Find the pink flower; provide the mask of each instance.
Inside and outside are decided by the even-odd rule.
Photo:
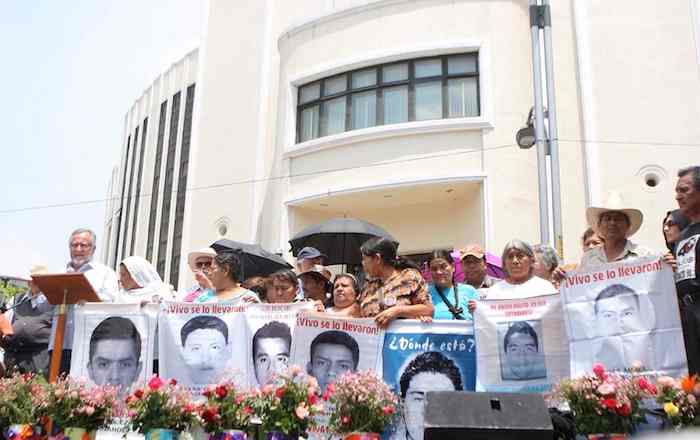
[[[644,377],[640,377],[638,381],[638,384],[641,389],[651,394],[656,394],[657,392],[656,387],[651,383]]]
[[[599,378],[603,380],[604,380],[608,377],[607,376],[605,372],[605,368],[603,364],[601,363],[594,363],[592,369],[595,375]]]
[[[296,376],[300,374],[302,370],[300,366],[298,365],[293,365],[289,367],[289,372],[294,376]]]
[[[603,384],[599,386],[597,390],[600,395],[606,396],[614,393],[616,391],[615,390],[614,386],[608,383],[603,383]]]
[[[156,375],[155,375],[149,380],[148,385],[148,387],[152,390],[157,390],[163,386],[164,384],[163,380],[161,379]]]
[[[677,383],[674,379],[668,376],[662,376],[657,379],[657,383],[661,386],[666,387],[676,387]]]
[[[390,415],[394,413],[394,407],[389,405],[382,407],[382,412],[386,415]]]
[[[309,410],[303,403],[296,407],[295,412],[296,416],[300,419],[303,420],[309,415]]]
[[[697,400],[696,397],[692,394],[687,395],[687,397],[688,402],[692,405],[696,405],[695,404]]]
[[[95,408],[91,406],[86,406],[84,409],[84,411],[88,416],[93,414],[95,412]]]
[[[269,394],[273,392],[274,390],[274,388],[272,384],[267,384],[262,387],[261,392],[264,394]]]
[[[346,415],[345,415],[341,417],[341,421],[343,425],[345,425],[349,424],[350,420],[350,417]]]

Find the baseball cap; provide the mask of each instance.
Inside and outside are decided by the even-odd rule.
[[[484,250],[482,249],[480,245],[476,244],[470,244],[466,246],[459,249],[458,248],[459,258],[461,260],[468,256],[473,256],[479,259],[483,259],[485,254]]]
[[[319,251],[319,250],[313,247],[303,247],[297,255],[297,259],[301,260],[304,259],[311,259],[321,257],[324,259],[327,259],[327,256]]]

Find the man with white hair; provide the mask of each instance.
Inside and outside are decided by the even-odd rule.
[[[102,302],[114,302],[118,293],[118,278],[115,272],[106,266],[93,260],[96,247],[96,235],[91,229],[80,228],[70,233],[69,242],[70,260],[67,265],[66,272],[78,272],[83,273]],[[59,373],[69,373],[72,350],[74,329],[74,311],[73,306],[68,306],[66,310],[66,317],[65,334],[63,342],[63,351]],[[49,354],[54,348],[58,315],[54,314],[49,345]]]

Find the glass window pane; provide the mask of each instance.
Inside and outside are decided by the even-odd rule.
[[[305,86],[301,88],[300,99],[299,104],[303,104],[317,99],[320,97],[320,84],[321,83],[318,82]]]
[[[442,119],[442,106],[441,81],[432,81],[430,82],[420,83],[415,85],[415,106],[416,120]]]
[[[358,93],[352,95],[352,128],[357,129],[375,126],[376,124],[376,91],[373,90],[368,92]]]
[[[384,118],[384,124],[392,124],[406,122],[408,121],[408,86],[398,86],[384,89],[383,94]]]
[[[313,139],[318,138],[319,120],[319,106],[317,105],[303,110],[301,113],[300,136],[300,141],[302,142]]]
[[[321,136],[328,135],[344,132],[345,130],[346,106],[346,97],[344,96],[323,103],[324,116],[321,122]]]
[[[415,77],[418,78],[429,77],[434,76],[438,76],[442,74],[442,59],[430,59],[428,60],[415,61]]]
[[[476,73],[477,69],[476,67],[477,63],[476,55],[472,54],[462,55],[452,56],[448,58],[448,74],[455,74]]]
[[[352,89],[361,88],[376,85],[376,69],[369,69],[367,70],[360,71],[352,74]]]
[[[325,80],[324,87],[324,96],[332,95],[338,93],[345,91],[347,88],[347,80],[346,75],[341,75],[336,77],[330,78]]]
[[[474,117],[479,115],[478,108],[478,103],[477,82],[476,78],[462,78],[458,79],[452,79],[448,81],[448,117]]]
[[[400,64],[395,64],[382,67],[382,79],[384,83],[396,81],[402,81],[408,79],[408,63],[402,63]]]

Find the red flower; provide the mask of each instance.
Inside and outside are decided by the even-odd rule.
[[[608,409],[613,410],[617,407],[617,403],[616,399],[612,398],[606,398],[601,401],[602,406]]]
[[[618,408],[617,409],[617,413],[620,415],[625,417],[630,415],[631,413],[631,409],[629,404],[624,404]]]
[[[249,406],[245,406],[247,407],[244,407],[243,412],[248,415],[252,414],[253,413],[253,409]]]
[[[157,390],[163,386],[164,384],[163,380],[161,379],[156,375],[155,375],[149,380],[148,385],[148,387],[152,390]]]
[[[309,404],[312,405],[316,404],[318,399],[316,395],[317,394],[311,394],[308,399]]]
[[[213,407],[207,407],[202,413],[201,415],[204,420],[208,422],[213,422],[218,414],[218,413],[217,409]]]
[[[334,391],[334,387],[332,383],[330,384],[328,384],[325,391],[322,396],[323,400],[327,401],[332,395]]]
[[[285,391],[286,391],[284,387],[279,387],[281,388],[276,389],[275,393],[276,397],[277,397],[281,399],[284,395]]]
[[[228,392],[227,388],[223,385],[220,385],[216,387],[215,392],[217,397],[221,399],[222,399],[226,396]]]
[[[172,386],[178,385],[177,384],[177,383],[176,379],[172,378],[169,380],[169,384]]]
[[[593,371],[596,376],[602,380],[604,380],[607,378],[607,374],[605,372],[605,368],[603,364],[601,363],[595,363],[593,366]]]
[[[137,399],[141,399],[143,397],[144,393],[145,392],[141,389],[136,389],[133,394]]]
[[[387,405],[382,408],[383,413],[386,415],[390,415],[394,413],[394,407],[390,405]]]
[[[645,378],[641,377],[638,381],[638,384],[641,389],[648,392],[648,393],[653,394],[655,395],[657,392],[656,387]]]

